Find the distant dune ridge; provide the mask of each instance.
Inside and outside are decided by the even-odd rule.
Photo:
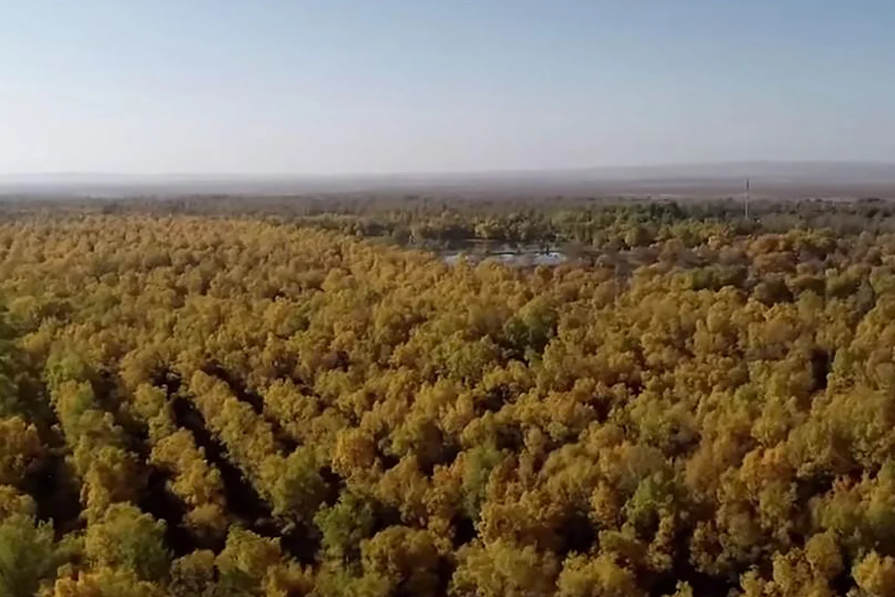
[[[310,175],[292,174],[150,174],[56,173],[0,175],[0,195],[43,195],[81,197],[87,196],[104,197],[162,196],[190,194],[273,195],[316,193],[403,192],[409,193],[442,192],[469,195],[546,193],[555,194],[611,194],[693,196],[729,196],[742,192],[744,180],[749,177],[754,194],[772,197],[865,197],[895,198],[895,163],[851,162],[788,162],[755,161],[694,164],[602,167],[552,170],[485,171],[480,172]]]

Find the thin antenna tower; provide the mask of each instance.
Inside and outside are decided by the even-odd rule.
[[[745,183],[744,206],[744,215],[745,219],[749,220],[749,213],[750,191],[750,179],[746,177]]]

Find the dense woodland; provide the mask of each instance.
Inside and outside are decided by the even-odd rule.
[[[888,202],[756,205],[755,219],[741,220],[737,204],[636,203],[456,204],[410,200],[326,209],[313,201],[291,211],[260,206],[249,215],[212,201],[106,203],[45,209],[7,206],[0,219],[0,597],[287,597],[604,597],[803,597],[895,595],[895,236]],[[490,260],[452,265],[420,247],[423,241],[473,240],[584,245],[598,256],[553,267],[508,267]]]

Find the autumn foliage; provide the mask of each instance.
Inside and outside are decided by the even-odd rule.
[[[812,226],[776,233],[752,224],[656,212],[651,219],[584,220],[550,215],[550,234],[578,235],[599,257],[555,266],[515,267],[493,262],[446,264],[435,254],[362,238],[370,231],[321,225],[322,215],[297,221],[259,217],[190,215],[19,215],[0,221],[0,297],[4,306],[0,366],[0,595],[14,597],[235,597],[242,596],[389,597],[595,597],[599,596],[890,597],[895,593],[895,238],[882,231],[847,234]],[[456,213],[458,225],[482,236],[543,240],[545,216],[512,219]],[[388,215],[418,237],[432,221]]]

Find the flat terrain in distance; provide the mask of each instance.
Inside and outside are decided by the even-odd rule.
[[[630,167],[611,167],[540,171],[517,171],[378,175],[374,174],[315,176],[289,175],[236,175],[202,174],[169,175],[29,174],[0,176],[0,196],[89,197],[120,197],[198,195],[253,195],[340,194],[388,195],[398,193],[476,198],[567,196],[700,198],[733,196],[742,193],[745,179],[749,177],[754,196],[777,199],[804,198],[895,198],[895,164],[875,163],[802,162],[737,162],[731,163]]]

